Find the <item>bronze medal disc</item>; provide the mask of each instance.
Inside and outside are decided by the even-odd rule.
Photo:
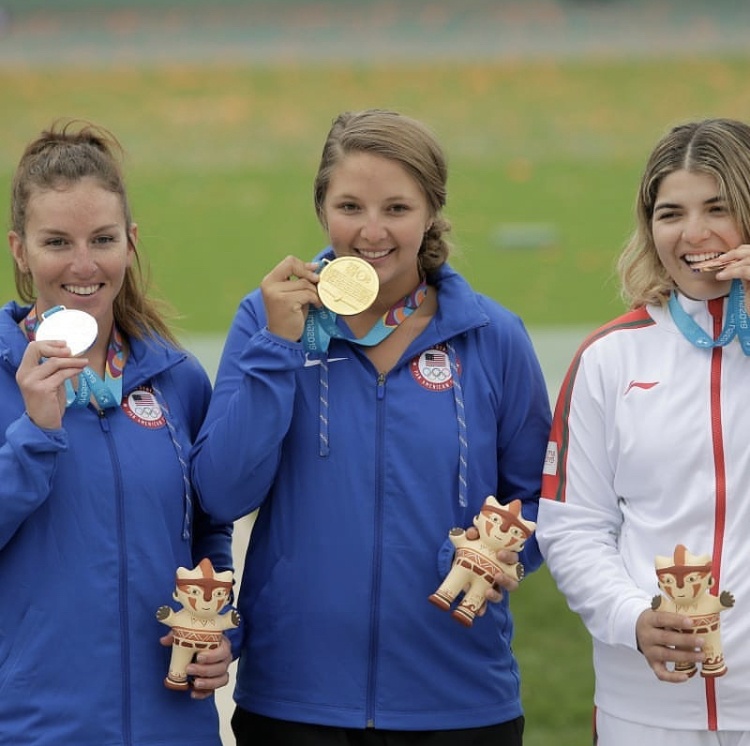
[[[324,306],[334,313],[345,316],[358,314],[370,307],[377,297],[379,286],[379,279],[376,271],[369,263],[356,257],[347,256],[337,258],[325,264],[320,273],[320,280],[317,287],[318,294]]]
[[[42,341],[58,340],[65,342],[70,349],[73,356],[83,355],[94,343],[98,334],[98,324],[94,317],[83,311],[72,309],[63,308],[47,316],[44,316],[35,333],[35,339]]]

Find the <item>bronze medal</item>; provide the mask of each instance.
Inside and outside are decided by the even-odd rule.
[[[83,311],[63,307],[47,315],[42,314],[42,319],[35,333],[36,340],[43,341],[64,341],[70,349],[73,356],[79,356],[89,350],[96,340],[98,333],[98,325],[94,317]]]
[[[354,256],[338,257],[326,263],[320,273],[320,280],[317,287],[318,295],[326,308],[339,315],[355,315],[369,308],[376,299],[379,288],[379,280],[376,270],[367,262]]]

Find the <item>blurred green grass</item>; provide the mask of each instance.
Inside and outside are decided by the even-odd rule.
[[[612,273],[613,262],[631,226],[632,203],[638,177],[648,149],[669,125],[693,117],[719,115],[750,118],[749,61],[736,58],[648,62],[542,62],[494,64],[329,65],[223,66],[178,65],[140,68],[35,70],[31,68],[0,71],[0,105],[6,114],[1,125],[0,186],[7,195],[7,181],[25,142],[57,116],[87,117],[113,129],[125,147],[133,208],[156,287],[182,314],[181,326],[188,332],[224,332],[239,301],[285,253],[311,256],[325,240],[312,210],[311,187],[322,142],[333,116],[341,110],[377,106],[396,108],[425,120],[434,128],[447,150],[451,170],[447,215],[452,221],[458,251],[453,262],[478,287],[521,314],[530,325],[598,324],[621,310]],[[544,245],[506,249],[497,244],[505,225],[546,229]],[[0,282],[3,297],[13,295],[8,257]]]
[[[446,148],[450,165],[448,215],[458,249],[453,262],[477,287],[522,315],[529,326],[598,325],[622,310],[612,272],[614,260],[631,227],[634,192],[647,151],[670,125],[694,117],[723,116],[750,119],[749,59],[705,59],[642,62],[518,62],[498,64],[293,64],[269,66],[177,65],[99,70],[86,68],[0,70],[0,189],[7,196],[10,176],[25,143],[56,117],[83,117],[111,128],[123,142],[134,214],[140,226],[141,252],[150,263],[155,287],[181,314],[180,328],[189,333],[225,333],[239,300],[287,252],[310,257],[325,240],[313,214],[311,188],[322,142],[333,116],[342,110],[378,106],[398,109],[430,123]],[[588,635],[557,592],[545,568],[529,577],[513,598],[527,718],[526,746],[577,746],[590,742],[593,685]],[[502,247],[501,236],[519,232],[521,237],[541,237],[539,246]],[[14,296],[9,256],[0,273],[0,295]]]

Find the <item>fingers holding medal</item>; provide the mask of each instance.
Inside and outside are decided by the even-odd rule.
[[[317,308],[322,305],[335,314],[346,316],[358,314],[370,307],[377,297],[379,289],[379,279],[376,271],[369,263],[357,257],[347,256],[319,262],[305,262],[291,255],[280,262],[262,281],[260,287],[267,315],[269,331],[283,338],[293,341],[299,340],[303,332],[309,307],[313,306]]]
[[[305,262],[291,255],[286,257],[262,279],[260,287],[266,311],[268,328],[273,334],[292,341],[297,341],[301,337],[309,305],[321,305],[316,288],[319,278],[316,270],[319,266],[317,262]]]

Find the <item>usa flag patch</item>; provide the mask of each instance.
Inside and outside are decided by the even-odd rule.
[[[131,392],[123,403],[123,409],[130,418],[137,423],[145,427],[152,429],[163,427],[165,424],[165,418],[161,407],[152,390],[148,387],[142,387]]]

